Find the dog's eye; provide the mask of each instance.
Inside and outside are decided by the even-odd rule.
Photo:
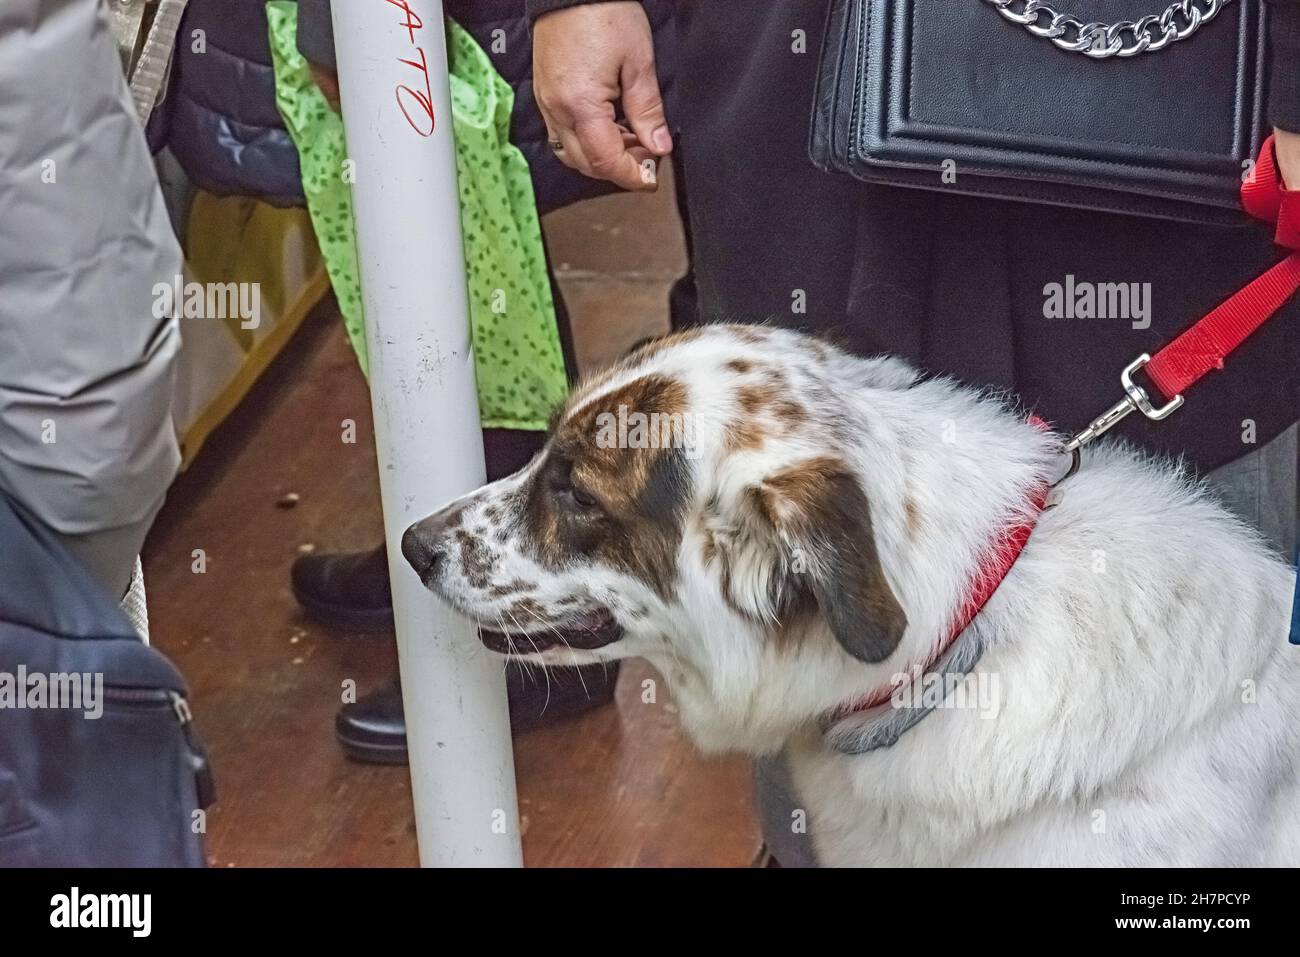
[[[584,491],[575,487],[570,486],[568,491],[574,502],[580,507],[587,509],[596,507],[598,503],[597,499]]]
[[[551,488],[554,494],[573,503],[578,508],[588,510],[596,507],[600,504],[595,497],[574,486],[566,475],[565,477],[552,479]]]

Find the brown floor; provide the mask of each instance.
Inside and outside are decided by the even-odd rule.
[[[380,540],[381,526],[368,395],[330,303],[313,318],[176,485],[148,543],[145,558],[153,639],[182,669],[191,684],[197,723],[212,752],[220,798],[209,816],[208,853],[217,866],[379,866],[416,864],[416,844],[406,769],[360,766],[342,758],[331,726],[346,680],[365,690],[383,681],[396,661],[392,640],[337,632],[303,617],[288,590],[288,565],[303,550],[363,547]],[[526,862],[531,866],[742,866],[751,862],[758,848],[746,761],[702,758],[683,740],[661,681],[656,705],[641,704],[641,681],[655,676],[644,662],[625,666],[614,705],[523,736],[514,744]],[[669,197],[610,197],[551,215],[545,223],[558,274],[574,319],[581,362],[589,369],[666,324],[666,289],[685,263]],[[359,424],[356,444],[340,441],[345,418]]]

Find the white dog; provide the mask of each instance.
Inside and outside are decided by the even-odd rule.
[[[543,451],[525,470],[465,497],[408,530],[403,551],[427,585],[476,621],[489,648],[546,665],[577,665],[631,656],[648,658],[668,680],[688,732],[702,749],[787,754],[821,862],[833,865],[1300,865],[1300,650],[1286,643],[1294,574],[1247,529],[1177,471],[1112,443],[1088,448],[1078,471],[1042,497],[1061,472],[1061,439],[996,399],[942,379],[925,379],[896,359],[857,359],[812,338],[764,327],[712,326],[653,343],[574,392]]]

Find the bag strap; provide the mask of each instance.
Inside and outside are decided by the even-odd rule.
[[[181,20],[188,0],[160,0],[143,47],[129,81],[131,95],[141,124],[147,123],[157,101],[167,75]]]
[[[1143,16],[1135,20],[1121,20],[1111,24],[1084,20],[1073,14],[1059,12],[1043,0],[984,0],[994,5],[1005,18],[1024,27],[1036,36],[1047,38],[1062,49],[1098,59],[1133,56],[1146,52],[1155,52],[1192,35],[1233,0],[1175,0],[1162,13]]]

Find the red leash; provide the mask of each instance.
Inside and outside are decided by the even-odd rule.
[[[1163,419],[1182,405],[1182,393],[1209,372],[1223,368],[1227,357],[1281,308],[1300,287],[1300,190],[1285,190],[1276,162],[1273,136],[1264,143],[1254,169],[1240,191],[1243,208],[1253,217],[1276,225],[1275,242],[1294,252],[1223,302],[1151,357],[1143,354],[1121,372],[1121,381],[1127,396],[1072,439],[1067,447],[1072,450],[1098,437],[1135,409],[1154,420]],[[1160,409],[1153,408],[1145,390],[1133,381],[1133,374],[1142,367],[1168,403]]]

